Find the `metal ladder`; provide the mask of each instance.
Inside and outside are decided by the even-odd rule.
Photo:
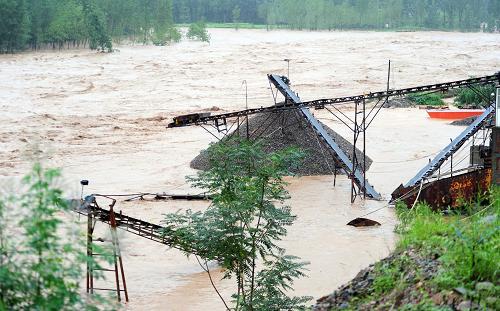
[[[87,264],[87,270],[86,289],[88,294],[94,294],[94,291],[109,291],[116,292],[118,302],[122,302],[121,294],[124,293],[125,301],[128,302],[129,300],[124,271],[122,258],[117,233],[117,223],[115,214],[113,208],[115,202],[114,200],[110,206],[108,217],[112,247],[113,266],[111,269],[103,268],[97,266],[94,261],[94,257],[98,257],[109,256],[106,254],[94,253],[93,243],[94,243],[93,235],[99,214],[91,210],[87,214],[87,255],[89,258]],[[97,288],[94,283],[96,271],[109,272],[113,272],[114,274],[116,288]],[[96,241],[103,242],[107,242],[101,239],[96,239]],[[123,290],[120,286],[120,278],[123,285]],[[95,198],[93,204],[97,205]]]

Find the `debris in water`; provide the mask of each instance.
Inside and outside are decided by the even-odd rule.
[[[353,226],[356,227],[364,227],[375,226],[379,226],[382,225],[378,222],[370,219],[364,218],[356,218],[348,223],[347,225]]]

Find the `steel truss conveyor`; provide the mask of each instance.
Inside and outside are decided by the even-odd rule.
[[[200,113],[177,117],[167,126],[170,128],[211,123],[211,122],[222,123],[227,119],[231,118],[244,117],[250,115],[262,113],[294,109],[305,107],[323,107],[329,105],[344,104],[344,103],[383,99],[395,96],[403,96],[414,93],[425,92],[433,92],[444,91],[457,88],[483,84],[494,83],[500,81],[500,72],[492,75],[469,79],[435,84],[407,88],[394,90],[383,91],[359,95],[317,100],[302,102],[298,104],[292,103],[286,103],[282,105],[247,109],[239,111],[215,115]]]
[[[404,186],[405,188],[412,187],[419,184],[432,175],[437,170],[456,152],[475,134],[489,122],[495,113],[495,108],[491,105],[479,117],[448,145],[432,160],[423,168]]]
[[[359,169],[355,168],[351,160],[334,140],[327,132],[316,118],[312,114],[307,106],[301,106],[299,109],[301,113],[312,127],[318,136],[328,145],[337,161],[341,166],[351,177],[358,187],[369,197],[373,199],[381,199],[381,195],[368,183],[364,175]],[[285,96],[286,102],[290,100],[294,104],[300,106],[301,102],[300,98],[295,94],[283,80],[282,76],[274,75],[268,75],[270,82],[275,85],[278,90]]]
[[[122,214],[121,212],[114,212],[114,216],[116,220],[116,227],[134,234],[147,239],[175,248],[173,241],[168,236],[166,233],[168,228],[164,227]],[[91,215],[94,219],[110,225],[111,217],[110,218],[111,210],[104,209],[99,206],[94,196],[88,196],[82,204],[75,208],[75,212],[86,216]]]

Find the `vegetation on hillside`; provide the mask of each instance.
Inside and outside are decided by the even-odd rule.
[[[289,169],[302,159],[302,153],[294,149],[289,149],[272,153],[263,152],[261,144],[244,140],[235,139],[212,145],[208,150],[211,166],[207,171],[200,171],[196,177],[190,179],[193,185],[209,192],[212,202],[206,211],[180,213],[167,215],[165,221],[166,233],[180,249],[185,249],[187,255],[195,255],[201,267],[208,275],[210,282],[228,310],[294,310],[310,299],[309,297],[289,297],[287,291],[292,289],[294,279],[304,276],[304,264],[297,257],[286,254],[284,249],[279,246],[279,242],[287,233],[287,227],[291,225],[295,219],[289,206],[284,205],[284,200],[289,197],[283,177],[290,174]],[[217,261],[223,270],[225,279],[234,279],[235,285],[232,304],[221,296],[213,281],[208,261]]]
[[[447,216],[440,212],[433,211],[428,205],[419,203],[412,210],[400,203],[395,207],[400,223],[397,227],[400,238],[395,253],[366,270],[361,272],[354,281],[343,287],[341,291],[324,299],[325,305],[332,310],[342,309],[351,310],[439,310],[500,309],[500,285],[498,281],[500,277],[500,188],[493,188],[487,199],[477,200],[488,204],[467,203],[461,211],[448,211]]]
[[[68,225],[63,223],[61,213],[68,211],[67,203],[62,197],[62,191],[55,186],[59,172],[51,169],[45,170],[37,163],[31,173],[23,179],[23,184],[21,189],[0,198],[0,310],[97,310],[81,293],[80,285],[84,274],[82,267],[90,259],[83,251],[82,242],[84,236],[79,233],[77,225],[73,223]],[[100,303],[100,310],[108,305],[100,297],[94,296]],[[98,268],[98,263],[92,262]]]

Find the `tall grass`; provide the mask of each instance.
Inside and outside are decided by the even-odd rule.
[[[448,216],[444,216],[439,212],[435,212],[426,204],[417,204],[413,210],[399,203],[396,209],[400,223],[396,229],[401,235],[397,248],[401,250],[412,248],[427,256],[438,258],[441,264],[441,269],[438,274],[433,280],[438,289],[447,290],[457,287],[463,287],[471,291],[472,295],[480,295],[474,291],[476,283],[487,281],[496,284],[500,278],[500,188],[493,188],[490,193],[486,206],[478,203],[468,203],[460,213],[454,211]],[[500,286],[495,286],[491,294],[497,298],[500,294]]]

